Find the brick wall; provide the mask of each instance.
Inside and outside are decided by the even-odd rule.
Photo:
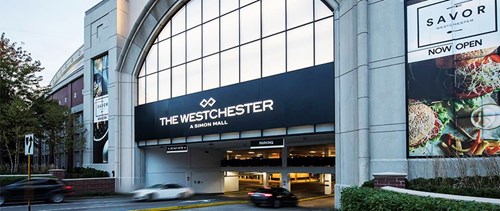
[[[375,179],[374,180],[374,187],[377,188],[388,186],[399,188],[405,188],[406,186],[406,175],[407,174],[386,172],[387,173],[378,173],[373,175]]]
[[[74,191],[74,195],[83,195],[91,193],[115,193],[115,178],[82,178],[80,179],[65,179],[63,180],[66,185],[72,186]]]

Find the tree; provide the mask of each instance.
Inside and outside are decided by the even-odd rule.
[[[26,131],[34,126],[34,122],[30,115],[30,107],[32,103],[32,99],[45,89],[38,84],[43,79],[34,75],[43,70],[39,61],[33,61],[29,53],[25,51],[15,43],[11,44],[9,39],[5,38],[5,33],[2,33],[0,40],[0,130],[0,152],[5,152],[7,152],[11,165],[11,171],[16,171],[19,163],[20,145],[20,139]],[[2,158],[3,159],[4,154],[2,153]]]
[[[11,172],[17,171],[21,160],[19,155],[23,153],[23,146],[24,135],[28,133],[34,133],[36,138],[39,140],[38,147],[38,152],[41,153],[41,148],[42,140],[46,141],[49,145],[49,164],[54,164],[56,152],[68,153],[68,165],[72,166],[73,149],[83,147],[83,140],[75,134],[82,133],[83,127],[80,123],[76,123],[73,116],[68,108],[60,105],[49,97],[49,87],[41,87],[39,84],[42,78],[34,75],[43,70],[39,61],[33,61],[29,53],[25,51],[20,47],[16,47],[16,43],[11,43],[2,33],[0,41],[0,161],[5,158],[9,159]]]

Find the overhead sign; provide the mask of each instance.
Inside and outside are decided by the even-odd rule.
[[[34,153],[34,134],[29,134],[25,135],[24,143],[25,149],[25,155],[33,155]]]
[[[186,145],[179,145],[175,146],[167,146],[167,152],[165,153],[183,153],[188,152],[188,146]]]
[[[136,141],[193,136],[223,133],[266,129],[330,123],[334,123],[334,89],[333,62],[287,73],[223,87],[137,106],[135,108],[135,129]]]
[[[284,140],[282,139],[270,139],[266,140],[259,140],[251,141],[251,149],[259,149],[276,148],[283,148],[284,146]]]
[[[487,48],[498,44],[498,38],[500,35],[498,27],[498,4],[497,0],[464,0],[460,1],[442,0],[429,0],[425,1],[407,1],[407,31],[408,62],[413,62],[430,59]],[[419,2],[412,4],[408,2]]]

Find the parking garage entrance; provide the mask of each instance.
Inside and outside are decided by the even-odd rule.
[[[223,160],[221,160],[221,167],[224,172],[224,192],[241,191],[239,192],[252,191],[260,187],[283,187],[288,189],[297,194],[309,197],[333,193],[335,165],[335,149],[333,141],[333,134],[324,134],[322,135],[316,135],[297,137],[288,137],[284,139],[286,144],[282,147],[274,148],[263,148],[249,149],[249,147],[233,148],[229,148],[225,149],[225,155]]]

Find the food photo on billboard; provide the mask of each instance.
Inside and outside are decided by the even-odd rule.
[[[408,64],[407,79],[408,85],[407,89],[408,121],[408,148],[410,157],[428,157],[443,156],[447,157],[466,156],[500,156],[500,57],[499,53],[500,47],[497,46],[416,62]]]

